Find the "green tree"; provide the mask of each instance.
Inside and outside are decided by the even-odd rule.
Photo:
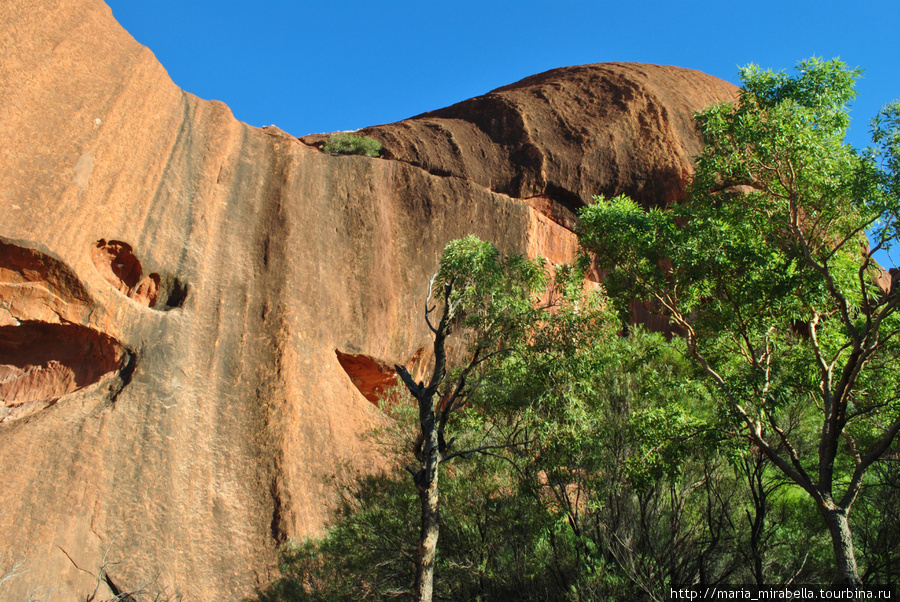
[[[643,210],[627,198],[599,199],[582,213],[582,243],[609,274],[606,282],[621,311],[635,298],[650,310],[666,316],[686,342],[686,351],[715,389],[727,424],[812,499],[831,535],[837,582],[860,584],[849,517],[868,471],[889,450],[900,428],[900,346],[898,342],[900,293],[871,256],[897,240],[900,151],[899,105],[888,106],[873,123],[874,148],[860,153],[843,142],[849,122],[847,109],[859,71],[836,61],[809,60],[799,63],[796,77],[751,66],[741,69],[742,87],[738,104],[722,104],[697,114],[696,121],[705,144],[687,201],[669,210]]]
[[[458,335],[468,334],[466,346],[454,345],[458,352],[436,393],[435,427],[446,410],[448,442],[442,456],[439,504],[440,552],[433,555],[433,595],[443,599],[580,599],[662,600],[666,583],[696,582],[697,570],[721,580],[737,562],[727,549],[730,507],[717,502],[700,512],[697,501],[707,496],[733,503],[734,480],[717,473],[722,464],[703,424],[687,408],[711,407],[701,389],[683,384],[688,366],[675,351],[660,345],[660,337],[637,331],[622,339],[601,292],[589,292],[576,269],[557,269],[553,287],[538,300],[535,286],[522,284],[521,268],[539,280],[540,264],[515,257],[501,258],[489,244],[471,238],[449,245],[441,269],[472,296],[458,302],[471,313],[456,324]],[[427,460],[419,405],[397,398],[387,405],[392,424],[377,436],[401,462],[386,475],[366,476],[343,488],[335,519],[325,538],[286,548],[282,578],[260,600],[392,598],[406,595],[419,571],[423,516],[429,520],[420,487],[411,488],[403,473],[412,440],[420,466],[405,469],[419,477]],[[472,368],[464,358],[489,358]],[[459,389],[466,403],[450,403]],[[439,313],[442,304],[436,302],[429,315]]]
[[[425,307],[425,320],[434,337],[433,347],[434,363],[428,383],[416,381],[404,366],[396,365],[395,369],[418,406],[420,434],[415,456],[417,464],[406,468],[412,476],[421,503],[419,547],[417,552],[414,600],[431,601],[433,594],[434,570],[440,526],[440,467],[451,460],[520,445],[515,441],[499,440],[490,433],[469,447],[458,445],[456,439],[447,437],[450,418],[470,402],[471,394],[491,360],[506,352],[506,340],[515,340],[522,329],[539,318],[536,307],[547,281],[543,260],[530,261],[518,255],[502,257],[494,246],[473,236],[448,243],[443,255],[440,268],[431,281]],[[467,341],[466,355],[448,379],[447,339],[456,328],[460,330]]]

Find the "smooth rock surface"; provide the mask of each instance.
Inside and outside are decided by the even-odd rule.
[[[630,192],[649,204],[677,201],[700,143],[690,127],[690,112],[734,94],[733,86],[697,72],[644,65],[600,65],[556,70],[500,89],[491,94],[400,123],[365,130],[386,144],[388,159],[328,156],[276,128],[258,129],[238,122],[223,103],[200,100],[175,86],[153,55],[124,32],[101,0],[6,0],[0,27],[0,383],[0,481],[0,572],[20,559],[26,572],[0,586],[3,599],[22,599],[37,587],[62,589],[53,599],[85,599],[108,549],[108,576],[121,590],[151,582],[197,600],[238,600],[275,576],[276,548],[287,539],[317,533],[327,516],[328,478],[347,474],[346,464],[377,467],[378,457],[358,436],[383,419],[339,362],[338,350],[358,365],[388,366],[421,358],[431,342],[421,316],[425,289],[445,243],[470,232],[492,241],[504,251],[544,255],[556,263],[571,259],[578,243],[570,230],[574,208],[598,193]],[[375,387],[387,382],[358,375],[357,380]]]

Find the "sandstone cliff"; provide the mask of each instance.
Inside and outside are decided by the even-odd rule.
[[[628,64],[595,65],[550,71],[440,111],[364,131],[384,142],[387,158],[331,157],[316,150],[317,136],[299,140],[275,128],[257,129],[236,121],[223,103],[203,101],[175,87],[153,55],[124,32],[101,0],[7,0],[0,23],[0,480],[0,571],[21,559],[28,572],[0,586],[0,596],[18,600],[38,586],[65,589],[58,598],[82,597],[94,589],[96,569],[109,549],[109,576],[120,587],[132,587],[152,577],[195,600],[237,599],[271,577],[278,544],[318,530],[326,514],[326,478],[344,473],[343,462],[377,462],[357,436],[381,419],[372,393],[391,379],[383,366],[409,361],[430,342],[420,311],[426,284],[446,241],[473,232],[503,248],[566,261],[574,253],[573,212],[597,193],[630,192],[649,204],[678,200],[699,144],[690,124],[690,112],[734,94],[733,86],[704,74],[676,68]]]

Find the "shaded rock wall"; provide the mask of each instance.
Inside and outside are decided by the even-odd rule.
[[[545,255],[557,263],[571,258],[577,244],[556,204],[583,202],[590,194],[643,186],[649,202],[669,202],[687,170],[696,141],[682,126],[687,111],[734,92],[728,85],[695,72],[639,66],[589,66],[502,88],[503,98],[537,98],[511,110],[492,103],[469,114],[461,106],[371,131],[385,143],[393,160],[327,156],[276,128],[258,129],[236,121],[223,103],[203,101],[178,89],[152,55],[121,29],[101,0],[8,0],[0,27],[0,308],[0,542],[0,568],[23,558],[28,572],[1,586],[0,595],[16,600],[38,586],[62,588],[83,598],[96,584],[81,568],[94,571],[109,548],[111,579],[126,589],[159,573],[161,583],[196,599],[237,599],[273,577],[277,546],[289,538],[317,532],[327,514],[325,478],[345,473],[344,462],[377,466],[378,459],[357,437],[382,418],[341,365],[338,354],[369,357],[378,366],[407,361],[431,342],[420,315],[426,285],[446,241],[474,232],[505,250]],[[611,102],[618,119],[643,119],[615,87],[629,80],[672,92],[708,88],[701,96],[670,99],[659,91],[646,124],[608,133],[600,117]],[[438,131],[451,121],[467,142],[454,152],[455,137]],[[643,138],[658,140],[659,153],[642,161]],[[39,393],[21,393],[36,373],[47,376]],[[661,183],[638,184],[659,173],[677,175]],[[545,196],[541,212],[519,199]],[[68,350],[69,356],[38,353],[38,349]],[[614,153],[616,162],[601,158],[599,148]],[[502,126],[490,130],[494,111]]]

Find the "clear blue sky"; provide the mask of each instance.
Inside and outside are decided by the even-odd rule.
[[[737,67],[753,62],[767,68],[791,69],[798,60],[812,56],[837,57],[866,71],[858,86],[849,142],[860,148],[868,143],[868,121],[882,106],[900,96],[900,0],[857,0],[853,2],[789,0],[630,0],[603,1],[563,0],[348,1],[344,0],[154,0],[107,0],[119,22],[140,42],[152,50],[178,86],[201,97],[226,102],[238,119],[258,127],[273,124],[294,135],[354,129],[399,120],[429,110],[443,107],[554,67],[609,61],[632,61],[674,65],[697,69],[736,83]]]

